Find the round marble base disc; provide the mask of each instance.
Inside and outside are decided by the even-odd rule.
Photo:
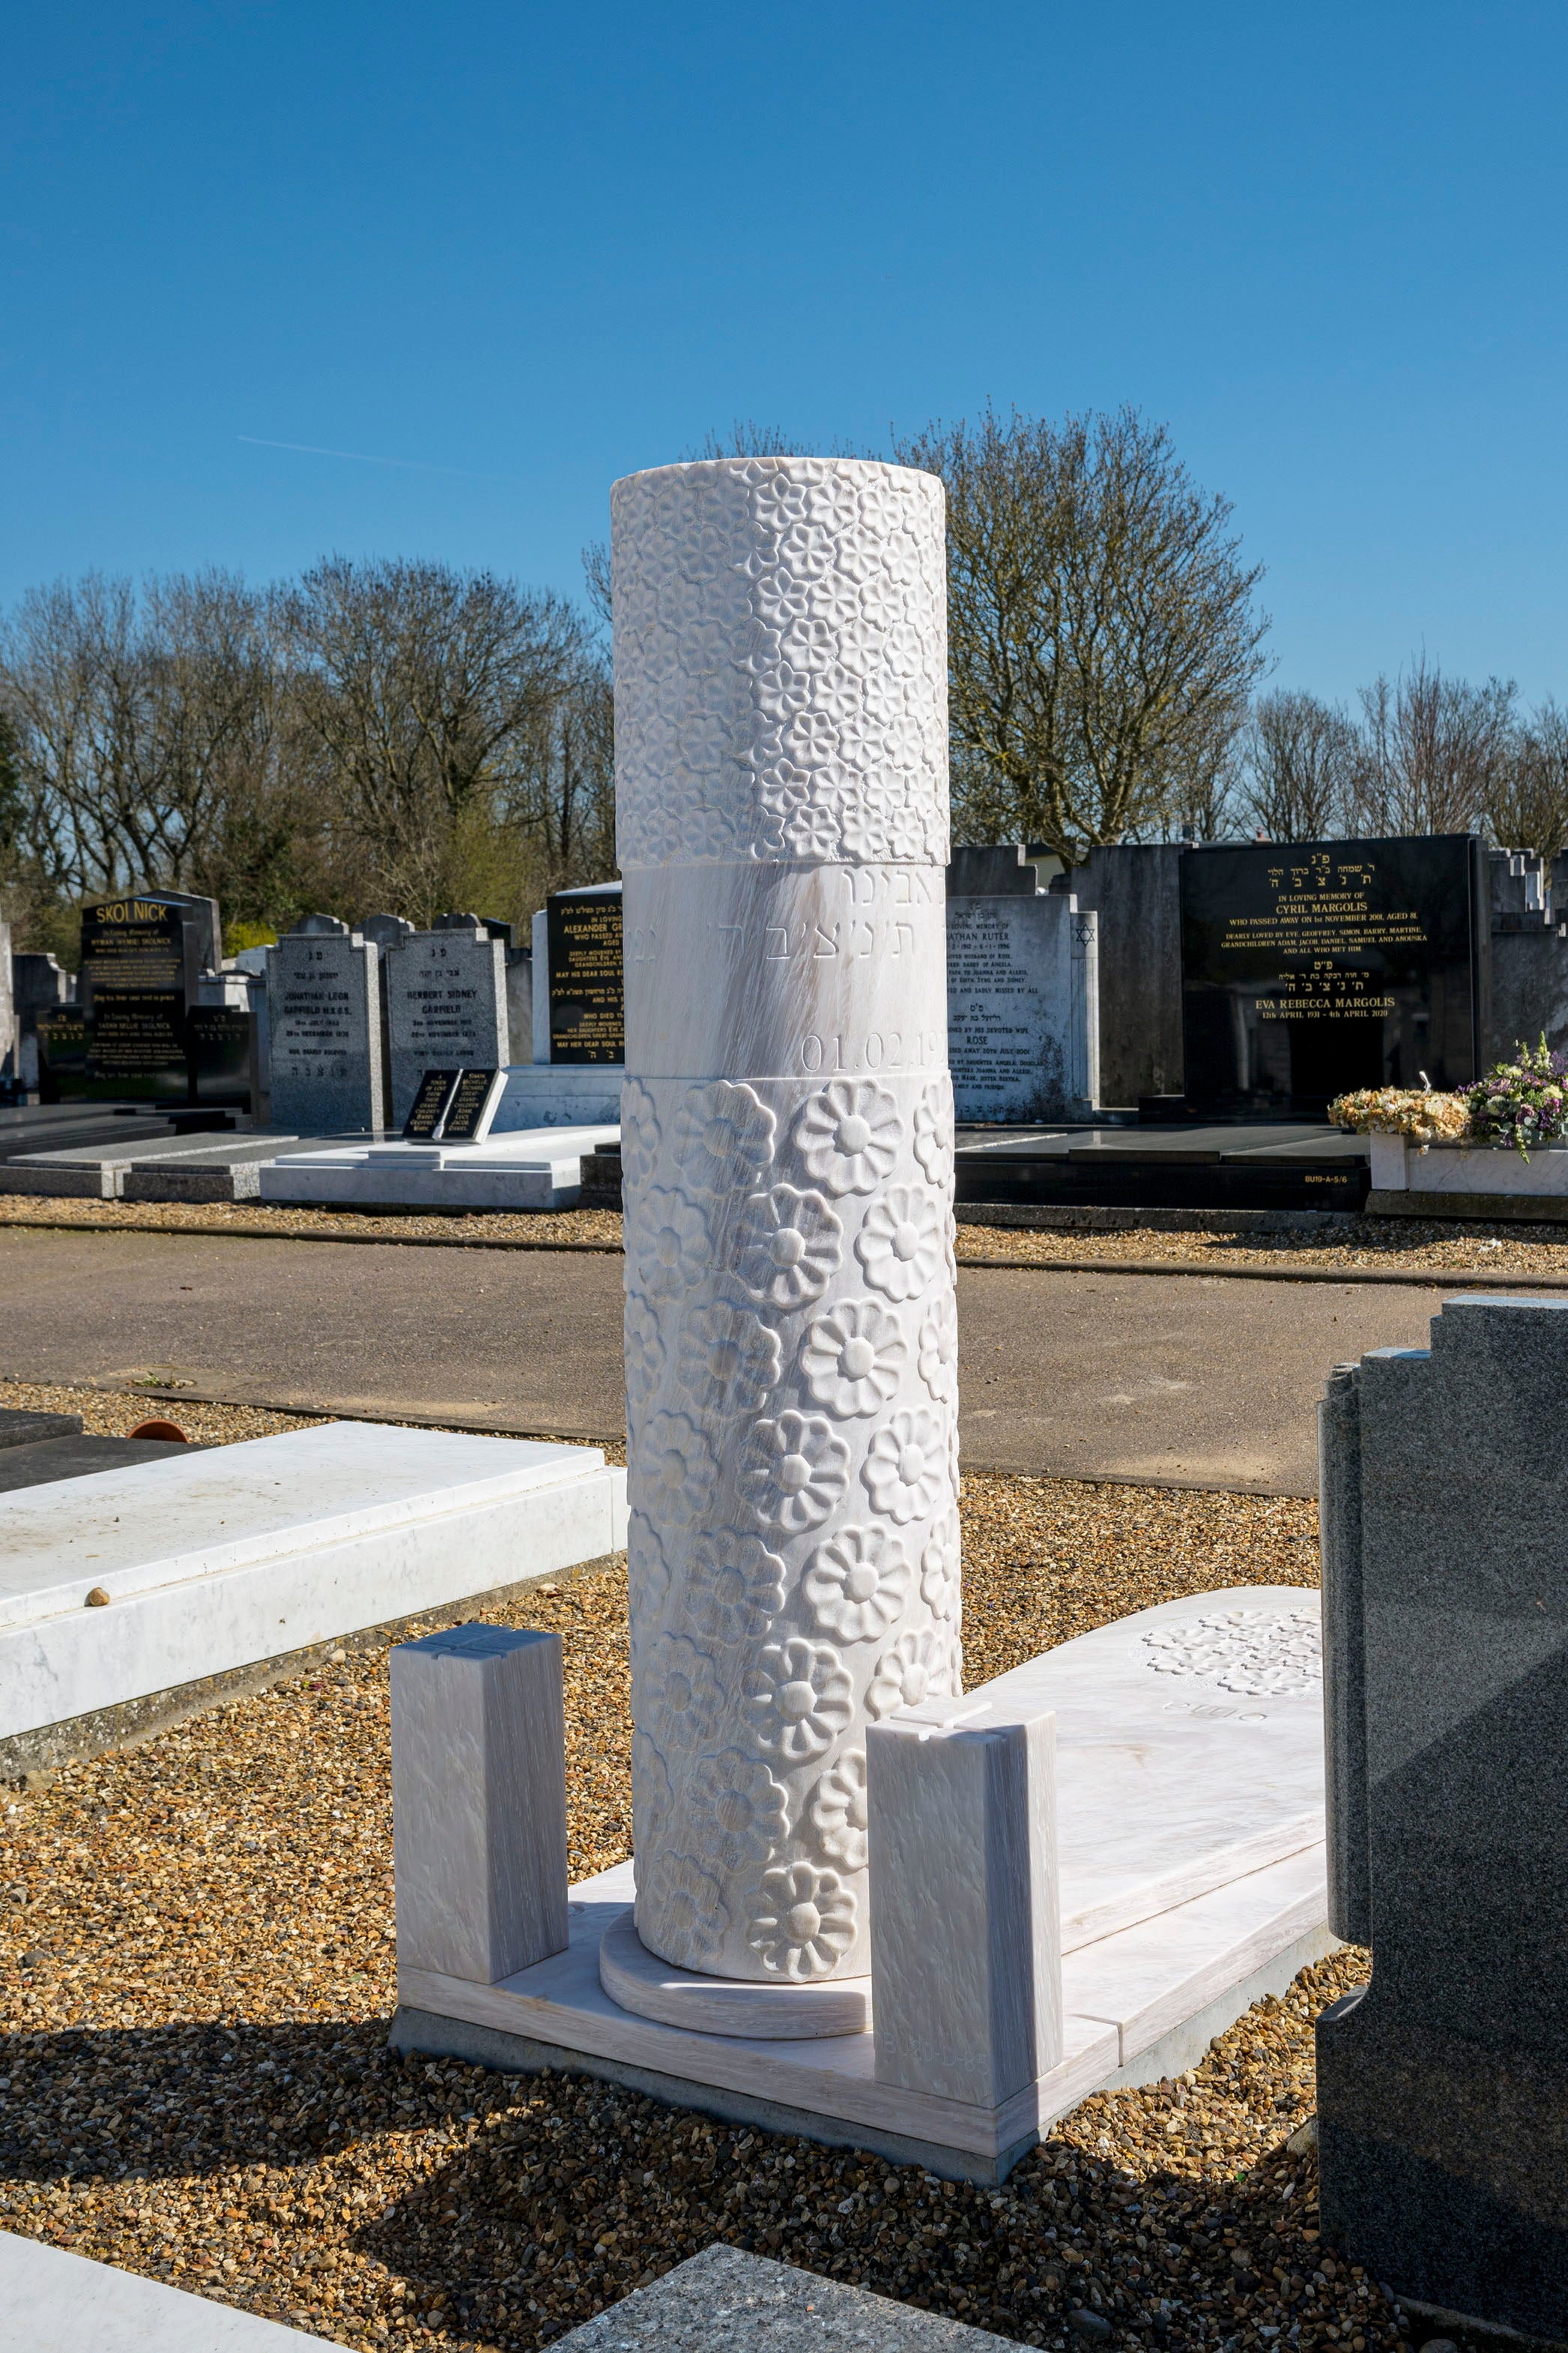
[[[637,1933],[630,1907],[612,1921],[600,1944],[599,1973],[602,1989],[621,2009],[660,2023],[700,2032],[758,2039],[817,2039],[868,2031],[872,2022],[869,1976],[811,1982],[749,1982],[709,1977],[668,1964],[647,1951]]]

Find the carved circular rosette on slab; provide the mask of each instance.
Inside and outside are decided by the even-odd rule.
[[[960,1688],[952,1096],[946,1071],[943,871],[948,852],[941,486],[910,470],[849,461],[766,459],[667,468],[615,486],[618,833],[625,883],[627,1065],[623,1119],[637,1934],[649,1953],[682,1970],[779,1988],[823,1986],[868,1970],[865,1729],[900,1707]]]

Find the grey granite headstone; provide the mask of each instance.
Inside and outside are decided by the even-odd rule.
[[[472,918],[447,919],[440,928],[411,934],[391,952],[386,970],[393,1123],[402,1125],[426,1069],[451,1067],[502,1068],[510,1060],[505,947]]]
[[[270,1097],[272,1125],[301,1137],[384,1130],[387,1122],[382,1057],[382,1018],[375,945],[333,918],[313,914],[268,951]]]
[[[1069,896],[1009,889],[998,893],[948,898],[947,926],[949,1052],[956,1115],[962,1122],[1017,1123],[1090,1117],[1098,1097],[1098,919]]]
[[[1450,1298],[1433,1324],[1431,1351],[1384,1349],[1335,1374],[1323,1413],[1324,1586],[1333,1926],[1372,1943],[1372,1984],[1325,2011],[1318,2026],[1317,2073],[1323,2240],[1408,2300],[1548,2341],[1568,2337],[1568,1300]]]
[[[726,2245],[716,2243],[557,2340],[558,2353],[993,2353],[1012,2342],[987,2331]]]

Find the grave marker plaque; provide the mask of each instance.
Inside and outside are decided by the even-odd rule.
[[[386,995],[394,1118],[405,1119],[426,1068],[501,1066],[510,1060],[504,946],[472,918],[448,917],[432,931],[410,934],[387,952]]]
[[[1211,1113],[1321,1116],[1331,1096],[1352,1088],[1420,1085],[1423,1071],[1436,1088],[1459,1088],[1478,1077],[1489,938],[1483,844],[1465,835],[1363,841],[1230,846],[1190,849],[1181,860],[1183,1016],[1186,1098]]]
[[[443,1143],[479,1143],[486,1136],[504,1090],[505,1073],[500,1068],[487,1069],[465,1069],[458,1073],[457,1084],[439,1132]]]
[[[88,1092],[112,1096],[189,1099],[191,1088],[186,1017],[194,993],[196,961],[195,926],[188,904],[154,893],[129,893],[83,908],[81,934],[81,997],[88,1027],[85,1076]]]
[[[566,1064],[624,1064],[626,1053],[623,968],[622,899],[618,892],[552,894],[546,902],[549,972],[550,1061]]]
[[[384,1130],[387,1121],[382,1062],[381,1009],[376,947],[334,919],[310,915],[268,952],[270,1043],[271,1117],[275,1125],[303,1136]]]
[[[436,1140],[462,1072],[454,1069],[441,1069],[424,1071],[402,1132],[405,1142],[430,1143]]]

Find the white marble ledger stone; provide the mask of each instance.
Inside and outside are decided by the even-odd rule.
[[[558,1634],[475,1623],[395,1647],[390,1660],[396,1925],[399,1956],[406,1964],[488,1986],[567,1947],[567,1853],[562,1649]]]
[[[865,1975],[869,1966],[865,1787],[867,1727],[903,1706],[960,1689],[952,1103],[947,1073],[943,896],[948,844],[942,492],[933,477],[871,462],[772,458],[689,463],[628,478],[613,491],[618,852],[625,887],[627,1080],[622,1105],[637,1933],[653,1954],[680,1968],[762,1983]]]
[[[973,1721],[955,1720],[952,1708],[914,1708],[871,1728],[868,1740],[876,2077],[879,2083],[995,2107],[1060,2063],[1063,2044],[1053,1716],[992,1721],[983,1704]]]

